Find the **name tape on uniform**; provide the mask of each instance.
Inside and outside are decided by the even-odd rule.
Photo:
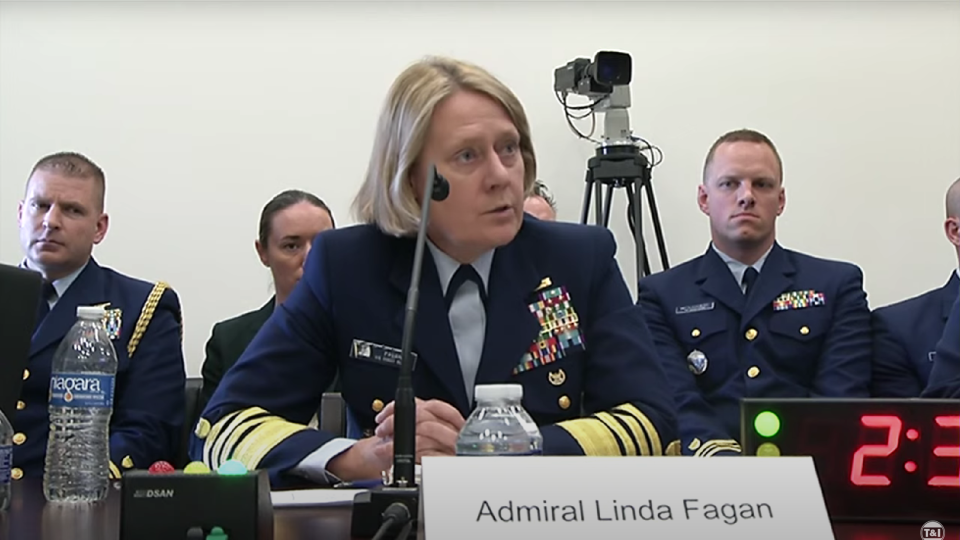
[[[351,344],[350,353],[350,358],[368,361],[379,364],[393,367],[400,368],[402,361],[402,350],[397,348],[391,347],[385,345],[354,339]],[[417,358],[417,354],[411,351],[411,369],[415,369]]]
[[[708,459],[676,456],[631,458],[613,457],[536,456],[526,457],[459,457],[424,457],[422,472],[422,509],[426,538],[459,538],[468,532],[471,537],[505,540],[528,540],[534,535],[555,538],[675,538],[708,538],[712,540],[766,540],[788,536],[823,539],[834,538],[812,457],[748,457]]]

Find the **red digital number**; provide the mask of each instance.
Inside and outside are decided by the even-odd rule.
[[[956,476],[934,476],[929,479],[928,485],[939,487],[960,487],[960,469]],[[960,442],[956,445],[952,446],[938,446],[933,449],[933,454],[938,457],[949,457],[960,458]],[[960,416],[938,416],[934,419],[938,426],[948,428],[960,428]]]
[[[863,474],[864,461],[866,457],[885,457],[890,455],[899,447],[899,439],[902,428],[902,422],[899,417],[887,415],[863,415],[860,422],[864,427],[873,428],[886,428],[888,431],[886,444],[880,445],[862,445],[853,455],[850,480],[854,485],[875,486],[886,486],[891,484],[890,478],[884,475],[867,475]]]

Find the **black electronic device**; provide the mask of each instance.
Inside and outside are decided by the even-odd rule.
[[[663,158],[660,150],[632,132],[628,110],[631,105],[632,58],[628,53],[615,51],[599,51],[593,59],[577,58],[554,70],[554,90],[564,110],[569,127],[578,137],[594,142],[597,146],[594,156],[588,159],[585,177],[585,187],[580,223],[589,224],[591,203],[595,205],[593,224],[608,227],[615,188],[624,188],[627,196],[627,220],[634,237],[637,280],[652,273],[643,233],[642,202],[645,193],[647,199],[662,269],[668,269],[669,265],[664,236],[652,186],[652,169]],[[592,126],[590,134],[583,134],[571,120],[591,118]],[[604,113],[600,139],[593,137],[597,113]],[[571,105],[568,101],[570,94],[589,98],[591,102],[581,105]],[[649,159],[643,152],[650,152]]]
[[[30,270],[0,263],[0,296],[3,300],[4,308],[0,313],[0,340],[3,344],[4,351],[0,364],[0,409],[12,424],[17,410],[17,403],[20,397],[33,333],[42,290],[42,277],[40,273]]]
[[[247,472],[242,474],[196,474],[179,471],[167,473],[151,473],[147,471],[134,470],[125,472],[121,479],[120,540],[160,540],[183,539],[202,534],[204,539],[217,527],[231,540],[273,540],[273,510],[268,473],[264,470]]]
[[[834,521],[898,521],[920,523],[929,519],[947,523],[960,523],[960,400],[896,399],[822,399],[818,398],[774,399],[747,398],[741,401],[741,443],[743,456],[811,456],[814,461],[828,513]]]

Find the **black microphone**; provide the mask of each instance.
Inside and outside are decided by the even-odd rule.
[[[404,529],[409,532],[412,528],[407,522],[415,523],[419,514],[419,488],[415,477],[416,445],[415,441],[416,429],[415,393],[412,381],[413,364],[411,351],[415,333],[422,265],[426,241],[426,231],[429,220],[430,200],[441,201],[447,198],[450,188],[449,182],[431,165],[428,169],[422,200],[421,218],[416,239],[414,258],[410,285],[408,290],[401,348],[401,361],[394,406],[394,459],[392,483],[357,495],[354,499],[351,534],[355,538],[382,538],[391,528],[409,525]],[[407,508],[409,519],[403,520],[394,512],[387,512],[391,508],[396,509],[398,503]]]

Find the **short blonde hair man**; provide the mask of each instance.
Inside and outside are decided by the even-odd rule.
[[[410,175],[424,146],[433,113],[438,104],[458,90],[467,90],[486,95],[502,105],[512,120],[520,136],[520,149],[524,165],[524,193],[531,193],[536,177],[536,160],[528,121],[522,105],[516,95],[488,71],[472,63],[444,57],[429,57],[410,66],[399,76],[390,90],[379,119],[373,150],[364,183],[354,201],[354,212],[359,222],[375,224],[387,234],[398,236],[415,235],[420,219],[420,209]]]

